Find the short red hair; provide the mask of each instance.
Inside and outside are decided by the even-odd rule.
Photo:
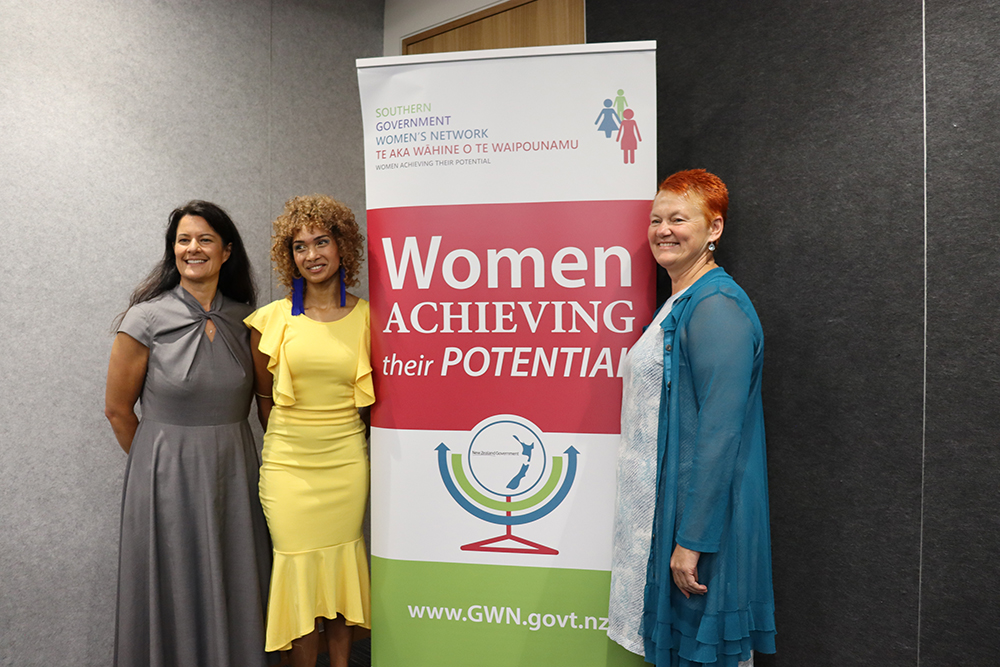
[[[667,178],[659,185],[658,192],[665,191],[681,196],[691,192],[699,198],[703,209],[709,220],[720,216],[725,223],[727,215],[729,199],[727,187],[720,178],[702,169],[692,169],[675,173]]]

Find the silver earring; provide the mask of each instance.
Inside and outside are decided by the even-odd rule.
[[[711,252],[713,252],[716,250],[716,246],[714,242],[710,242],[708,246],[708,250]]]

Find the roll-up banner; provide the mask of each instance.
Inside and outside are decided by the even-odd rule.
[[[607,640],[606,631],[623,357],[653,313],[654,269],[646,233],[656,178],[655,42],[637,42],[469,52],[358,60],[364,128],[373,362],[377,400],[371,418],[373,664],[377,667],[530,667],[638,665],[643,661]]]

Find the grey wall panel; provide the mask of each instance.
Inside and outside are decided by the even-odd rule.
[[[758,665],[915,664],[920,547],[923,312],[921,13],[919,5],[901,2],[876,3],[611,2],[587,2],[588,41],[657,39],[659,164],[661,177],[683,168],[703,167],[720,175],[730,187],[733,204],[717,257],[754,300],[766,334],[764,393],[769,459],[778,655],[758,657]]]
[[[207,4],[4,3],[0,28],[2,49],[4,141],[0,143],[4,177],[0,190],[0,224],[10,260],[0,264],[0,299],[9,354],[4,355],[4,427],[0,476],[9,477],[0,486],[3,539],[0,543],[0,568],[4,572],[0,611],[5,664],[44,664],[65,659],[67,647],[83,664],[104,665],[110,663],[117,553],[117,517],[124,460],[103,417],[103,386],[113,315],[124,308],[128,292],[157,258],[168,212],[192,196],[213,199],[230,208],[239,221],[253,177],[245,172],[267,146],[244,138],[260,136],[267,115],[250,90],[266,90],[267,30],[266,5],[249,3],[239,16]],[[228,125],[222,117],[232,108],[239,109]]]
[[[381,56],[383,2],[339,3],[334,8],[329,2],[311,1],[275,5],[271,99],[272,111],[272,181],[270,209],[273,217],[280,213],[284,202],[291,197],[317,193],[330,195],[351,207],[360,225],[365,226],[363,131],[355,62],[356,58]],[[368,298],[367,273],[365,269],[353,292]],[[338,25],[334,31],[322,26],[325,14],[333,14]],[[283,291],[276,290],[273,298],[283,297]]]
[[[928,417],[926,472],[924,584],[921,645],[923,664],[985,665],[994,663],[1000,650],[1000,570],[997,553],[1000,548],[1000,341],[996,316],[1000,310],[1000,190],[1000,128],[997,43],[1000,38],[1000,9],[992,2],[928,2],[928,87]]]
[[[241,228],[262,287],[262,302],[270,299],[269,238],[277,191],[343,189],[363,211],[363,176],[354,59],[380,52],[382,2],[278,2],[259,0],[158,1],[58,0],[51,2],[0,0],[0,338],[4,345],[0,369],[0,665],[109,664],[112,648],[121,477],[125,461],[103,416],[103,395],[113,316],[124,309],[129,293],[162,253],[162,235],[170,209],[192,198],[210,199],[226,207]],[[320,82],[305,106],[273,104],[294,81]],[[316,115],[315,109],[347,108],[343,115]],[[280,148],[269,130],[280,127]],[[340,46],[318,51],[319,43]]]

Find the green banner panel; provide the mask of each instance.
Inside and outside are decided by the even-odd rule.
[[[380,638],[373,654],[373,667],[639,667],[647,663],[609,640],[605,632],[610,573],[603,571],[389,560],[376,557],[372,559],[372,577],[381,583],[377,590],[384,595],[372,598],[373,630]]]

